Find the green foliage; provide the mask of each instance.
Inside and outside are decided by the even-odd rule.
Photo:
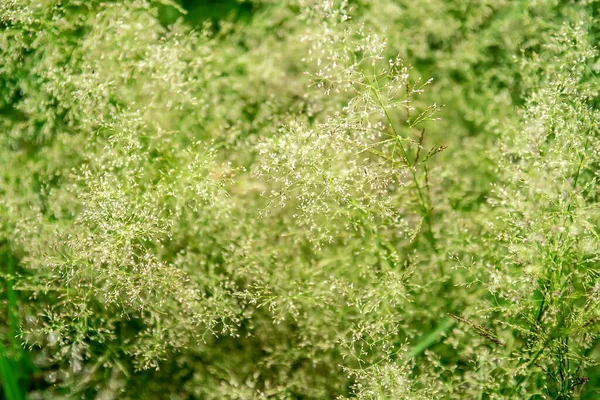
[[[597,39],[598,1],[487,1],[405,0],[318,1],[308,0],[221,2],[11,0],[0,2],[0,225],[2,295],[0,370],[6,398],[96,398],[294,399],[298,398],[421,399],[441,398],[522,399],[597,398],[600,385],[599,358],[600,284],[600,222],[599,197],[600,123]]]

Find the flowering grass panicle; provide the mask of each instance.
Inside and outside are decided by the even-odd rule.
[[[599,267],[598,157],[600,153],[598,96],[597,1],[326,0],[187,2],[177,0],[91,1],[0,1],[0,286],[0,386],[7,399],[83,398],[274,399],[596,398],[600,384],[598,339]]]

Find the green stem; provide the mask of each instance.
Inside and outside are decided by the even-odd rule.
[[[400,147],[401,151],[412,177],[413,182],[417,190],[423,217],[427,225],[428,230],[426,236],[434,251],[437,252],[436,241],[433,232],[430,209],[424,195],[416,173],[415,165],[411,164],[408,153],[394,124],[374,85],[364,72],[362,72],[363,77],[364,77],[375,97],[379,106],[383,112],[387,121],[391,128],[397,145]],[[442,277],[444,274],[443,268],[440,263],[440,273]]]
[[[2,385],[5,396],[7,400],[20,400],[24,398],[20,390],[18,383],[18,377],[15,371],[18,371],[18,362],[12,357],[10,353],[0,340],[0,376],[2,379]],[[7,264],[8,269],[7,280],[8,316],[10,326],[9,333],[9,341],[13,351],[20,350],[20,346],[15,339],[18,332],[18,326],[16,313],[17,307],[16,296],[13,288],[14,270],[14,261],[11,253],[8,251]]]
[[[443,333],[445,332],[453,326],[455,322],[453,319],[447,318],[440,322],[436,328],[421,339],[411,350],[408,354],[408,357],[411,358],[418,356],[441,339]]]

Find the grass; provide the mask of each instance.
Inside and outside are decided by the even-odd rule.
[[[457,0],[109,1],[0,0],[0,225],[2,296],[0,374],[4,398],[343,399],[594,399],[599,386],[600,268],[599,160],[600,148],[597,29],[597,1]]]
[[[10,252],[6,252],[3,258],[7,268],[6,282],[7,310],[7,318],[9,322],[8,343],[8,347],[4,341],[0,342],[0,375],[2,378],[2,386],[6,400],[20,400],[24,398],[23,383],[27,381],[27,377],[25,372],[22,367],[27,355],[17,339],[19,335],[18,320],[18,312],[16,296],[15,292],[13,288],[15,268],[13,256]]]

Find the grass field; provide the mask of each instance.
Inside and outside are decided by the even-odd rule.
[[[238,0],[234,1],[142,0],[0,0],[0,339],[0,382],[5,399],[600,399],[600,67],[600,2],[596,0]]]

